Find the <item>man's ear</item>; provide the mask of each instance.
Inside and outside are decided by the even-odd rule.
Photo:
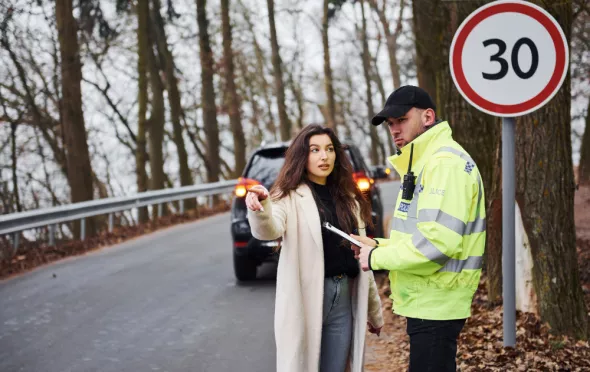
[[[426,109],[422,112],[422,120],[424,127],[428,127],[432,126],[435,122],[436,116],[434,110],[430,108]]]

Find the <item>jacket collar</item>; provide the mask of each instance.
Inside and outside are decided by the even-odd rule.
[[[401,149],[402,151],[400,155],[394,155],[388,158],[389,161],[394,167],[403,180],[404,175],[408,172],[408,167],[410,159],[411,145],[414,144],[412,164],[412,170],[415,175],[422,169],[427,159],[441,146],[436,144],[444,143],[452,138],[452,131],[447,121],[443,121],[438,123],[420,135]]]
[[[317,206],[310,187],[306,184],[302,182],[295,191],[299,196],[299,202],[300,202],[308,224],[312,234],[311,234],[314,241],[319,248],[323,250],[323,244],[321,232],[321,223]]]

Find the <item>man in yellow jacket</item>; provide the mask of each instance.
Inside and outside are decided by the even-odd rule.
[[[389,270],[394,313],[407,317],[407,332],[410,338],[410,371],[456,371],[457,338],[470,314],[471,303],[479,282],[485,245],[485,202],[482,180],[478,169],[471,157],[453,138],[449,124],[436,118],[436,108],[430,96],[419,87],[403,86],[393,92],[387,100],[384,109],[372,119],[373,126],[386,122],[399,152],[389,159],[403,180],[392,219],[392,230],[388,239],[371,239],[354,236],[364,244],[357,252],[363,270]]]

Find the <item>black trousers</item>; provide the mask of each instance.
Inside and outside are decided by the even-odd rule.
[[[456,365],[457,339],[465,323],[465,319],[453,320],[429,320],[413,318],[407,318],[407,333],[410,338],[410,355],[409,372],[456,372]]]

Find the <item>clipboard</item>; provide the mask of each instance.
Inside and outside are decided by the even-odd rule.
[[[337,234],[346,239],[353,244],[354,244],[360,247],[362,244],[361,242],[349,236],[349,235],[327,222],[325,222],[321,225],[325,228]]]

